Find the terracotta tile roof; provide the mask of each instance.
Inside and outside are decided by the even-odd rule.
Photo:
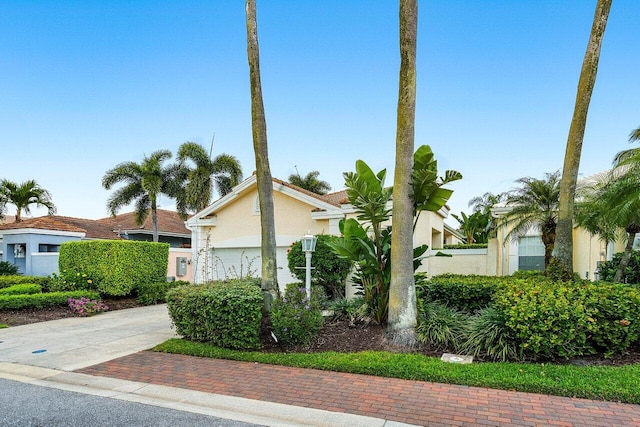
[[[273,181],[279,184],[293,189],[297,191],[305,194],[315,198],[326,203],[339,207],[341,203],[336,202],[332,199],[327,197],[328,195],[319,195],[317,194],[297,186],[290,183],[276,178],[272,178]],[[337,193],[332,193],[335,194]]]
[[[329,203],[339,206],[343,204],[348,204],[349,202],[346,190],[342,190],[337,192],[327,194],[320,197]]]
[[[26,219],[17,223],[13,222],[5,225],[0,225],[0,230],[19,229],[25,229],[29,228],[34,229],[63,231],[70,232],[81,232],[86,234],[85,238],[108,239],[119,239],[111,230],[111,229],[93,220],[53,215]]]
[[[96,221],[103,226],[109,227],[113,232],[124,231],[143,230],[151,232],[153,230],[151,212],[148,216],[144,224],[140,226],[135,223],[135,214],[130,212],[111,217],[104,218]],[[191,231],[186,228],[184,222],[180,217],[177,212],[168,210],[158,209],[158,229],[160,233],[170,233],[191,235]]]

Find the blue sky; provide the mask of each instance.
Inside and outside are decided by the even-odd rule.
[[[33,178],[50,191],[61,215],[91,218],[107,217],[106,203],[109,193],[100,186],[104,172],[122,161],[137,161],[159,148],[174,151],[186,140],[208,146],[215,132],[214,154],[225,152],[240,158],[246,177],[255,169],[252,148],[244,1],[12,1],[0,0],[0,178],[21,181]],[[468,211],[467,200],[488,191],[495,193],[512,189],[514,180],[526,176],[540,177],[561,168],[579,74],[595,9],[595,0],[499,1],[420,1],[419,9],[416,145],[430,144],[442,169],[456,169],[463,174],[449,203],[453,212]],[[258,23],[263,87],[272,175],[285,180],[297,168],[303,174],[315,170],[338,191],[343,188],[342,172],[353,170],[356,159],[363,159],[376,170],[387,168],[392,181],[399,65],[397,1],[336,0],[310,1],[258,1]],[[640,33],[637,29],[638,3],[634,0],[615,0],[610,14],[584,140],[581,173],[586,176],[608,168],[615,153],[628,147],[627,134],[640,125]],[[173,203],[165,198],[162,207],[171,208]]]

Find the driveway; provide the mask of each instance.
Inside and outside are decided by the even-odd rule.
[[[171,326],[171,321],[168,315],[166,304],[109,312],[90,317],[76,317],[0,329],[0,361],[67,371],[72,371],[148,349],[176,335]]]

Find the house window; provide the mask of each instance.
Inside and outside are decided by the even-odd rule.
[[[535,270],[544,271],[544,266],[545,250],[543,242],[539,236],[528,236],[519,238],[518,249],[518,270]]]
[[[55,253],[59,252],[60,246],[61,245],[55,244],[39,244],[39,248],[38,252],[43,253]]]
[[[256,196],[254,200],[253,213],[255,215],[259,215],[260,213],[260,209],[259,196]]]

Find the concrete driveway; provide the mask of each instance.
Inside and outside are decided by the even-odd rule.
[[[168,315],[166,304],[114,311],[85,318],[77,317],[0,329],[0,361],[67,371],[71,371],[100,363],[150,348],[176,335],[171,326],[171,321]]]

